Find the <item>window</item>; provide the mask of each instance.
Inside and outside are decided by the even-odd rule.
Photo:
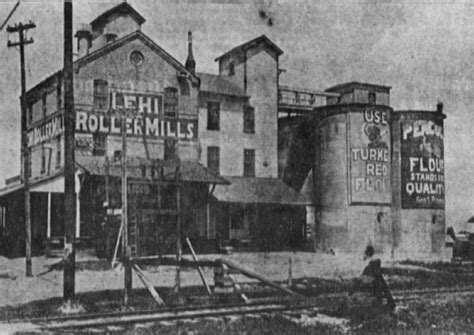
[[[235,75],[235,66],[234,62],[230,62],[228,68],[228,75],[231,76]]]
[[[376,93],[374,92],[369,92],[368,95],[368,103],[372,105],[375,105],[376,103]]]
[[[244,130],[243,128],[244,133],[254,133],[255,131],[255,115],[254,108],[250,106],[244,106]]]
[[[210,146],[208,147],[207,156],[207,166],[210,170],[215,172],[219,174],[219,158],[220,160],[219,153],[219,147]]]
[[[176,139],[165,139],[164,146],[164,158],[165,160],[177,158],[177,143]]]
[[[42,174],[46,172],[46,150],[44,146],[44,144],[41,148],[41,169],[40,173]]]
[[[47,114],[47,95],[45,92],[42,97],[42,106],[43,118],[45,118]]]
[[[220,104],[219,102],[208,102],[207,105],[208,114],[207,127],[208,130],[219,130]]]
[[[62,145],[61,147],[61,136],[57,136],[56,141],[56,168],[59,168],[61,165]]]
[[[56,92],[57,90],[57,111],[61,110],[62,106],[62,92],[61,81],[59,81],[57,87]]]
[[[244,149],[244,177],[255,177],[255,150],[253,149]]]
[[[180,89],[180,94],[184,96],[189,96],[190,94],[190,90],[188,81],[186,77],[178,77],[178,81]]]
[[[28,106],[28,110],[27,108],[28,116],[28,123],[31,125],[33,118],[33,108],[31,104],[29,105]]]
[[[104,80],[94,80],[93,104],[94,109],[97,110],[103,110],[107,109],[108,105],[108,82]]]
[[[170,117],[177,117],[178,97],[178,92],[177,88],[171,87],[167,87],[164,91],[164,115]]]
[[[105,156],[106,152],[107,135],[103,134],[96,133],[94,134],[93,135],[93,153],[92,151],[93,156]]]
[[[114,42],[117,38],[117,34],[109,33],[107,34],[105,34],[107,44],[108,43]]]

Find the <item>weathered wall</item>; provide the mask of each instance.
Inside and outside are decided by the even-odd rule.
[[[247,99],[206,93],[201,92],[199,99],[199,137],[201,157],[200,160],[203,165],[207,166],[208,146],[215,146],[219,147],[219,165],[221,175],[230,176],[242,176],[244,167],[244,149],[255,149],[256,155],[256,165],[261,149],[258,142],[258,135],[256,133],[246,133],[243,131],[244,111],[244,107],[247,103]],[[220,125],[219,130],[207,130],[207,124],[208,120],[207,101],[218,101],[220,104]],[[255,128],[260,127],[255,120]],[[258,177],[258,171],[256,168],[256,174]]]
[[[417,258],[428,257],[442,258],[444,254],[445,235],[444,170],[444,147],[443,124],[444,114],[433,111],[403,111],[394,113],[394,119],[392,123],[393,145],[393,172],[392,176],[393,190],[393,215],[395,243],[395,258]]]
[[[353,106],[319,108],[315,123],[316,145],[314,172],[314,199],[316,211],[316,225],[315,230],[316,246],[321,249],[349,252],[361,252],[369,244],[373,245],[378,253],[391,253],[393,239],[391,209],[390,166],[390,132],[388,132],[391,109],[387,107]],[[366,129],[378,127],[379,137],[369,139],[370,133]],[[365,113],[366,109],[379,111],[385,118],[373,118],[371,113]]]

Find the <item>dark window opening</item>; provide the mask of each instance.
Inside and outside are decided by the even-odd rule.
[[[219,162],[219,158],[220,160],[219,153],[219,147],[210,146],[208,147],[207,158],[207,166],[210,170],[215,172],[219,175],[219,167],[220,169]]]
[[[180,90],[180,94],[184,96],[189,96],[190,92],[190,88],[188,80],[184,77],[178,77],[178,81]]]
[[[61,143],[61,136],[58,136],[56,139],[56,166],[57,168],[60,167],[61,163],[62,148]]]
[[[42,97],[42,106],[43,118],[45,118],[47,114],[47,95],[45,92]]]
[[[253,149],[244,149],[244,177],[255,177],[255,150]]]
[[[254,133],[255,131],[255,111],[253,107],[249,106],[244,106],[244,130],[243,128],[244,133]]]
[[[374,105],[376,104],[376,93],[374,92],[369,92],[368,95],[368,100],[369,104]]]
[[[220,107],[220,103],[218,102],[208,102],[207,105],[208,114],[207,127],[208,130],[219,130]]]
[[[164,159],[166,160],[173,159],[177,158],[177,143],[176,139],[165,139],[164,146]]]
[[[41,149],[41,169],[40,173],[43,174],[46,172],[46,150],[44,146],[42,146]]]
[[[117,38],[117,34],[109,33],[107,34],[105,34],[107,44],[108,43],[114,42]]]
[[[177,117],[178,103],[178,92],[177,88],[171,87],[167,87],[164,91],[164,115],[170,117]]]
[[[92,151],[93,156],[104,156],[106,155],[106,151],[107,135],[103,134],[102,134],[97,133],[93,134],[93,153]]]
[[[228,75],[231,76],[235,75],[235,66],[234,62],[230,62],[228,68]]]
[[[108,82],[104,80],[94,80],[93,104],[94,109],[97,110],[106,110],[108,106]]]
[[[59,82],[57,88],[57,109],[58,111],[61,110],[62,106],[62,91],[61,82]]]
[[[33,110],[32,105],[29,105],[28,108],[28,123],[31,124],[33,119]]]

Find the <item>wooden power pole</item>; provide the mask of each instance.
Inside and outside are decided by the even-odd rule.
[[[13,26],[7,26],[7,32],[11,33],[19,32],[19,42],[14,42],[8,41],[7,47],[14,47],[19,46],[20,52],[21,89],[20,104],[21,102],[21,154],[23,159],[22,172],[24,187],[24,211],[25,237],[26,275],[31,278],[32,274],[32,268],[31,233],[31,215],[30,192],[29,188],[30,158],[28,146],[28,140],[27,131],[28,125],[26,99],[25,95],[26,91],[25,66],[24,46],[34,42],[32,38],[28,39],[25,39],[25,32],[36,27],[34,23],[30,21],[29,23],[25,24],[20,23]]]
[[[129,246],[128,235],[129,230],[128,227],[128,199],[127,176],[127,155],[126,122],[126,113],[122,113],[121,118],[122,151],[121,163],[122,165],[122,239],[122,255],[124,270],[124,289],[123,304],[126,309],[128,307],[130,295],[132,288],[132,272],[130,256],[131,256],[131,251]]]
[[[65,181],[64,186],[64,195],[65,199],[64,204],[64,222],[65,242],[64,265],[63,292],[63,298],[65,303],[71,303],[75,296],[75,245],[76,205],[75,182],[75,122],[74,99],[73,76],[73,47],[72,32],[73,20],[72,15],[73,9],[72,0],[64,0],[64,100],[64,106],[65,110],[64,114],[65,126],[64,135],[65,141],[64,148],[65,156],[64,177]]]

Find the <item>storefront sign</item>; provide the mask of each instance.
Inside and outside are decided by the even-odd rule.
[[[354,112],[350,113],[350,169],[349,173],[350,183],[350,195],[351,203],[369,203],[386,204],[391,202],[390,168],[391,164],[390,147],[390,136],[389,113],[386,111],[372,110],[366,110],[361,113]]]
[[[427,208],[440,209],[444,208],[445,201],[444,178],[444,161],[443,132],[442,125],[430,120],[419,120],[417,121],[409,121],[401,123],[401,170],[402,186],[401,188],[402,208],[406,209]]]

